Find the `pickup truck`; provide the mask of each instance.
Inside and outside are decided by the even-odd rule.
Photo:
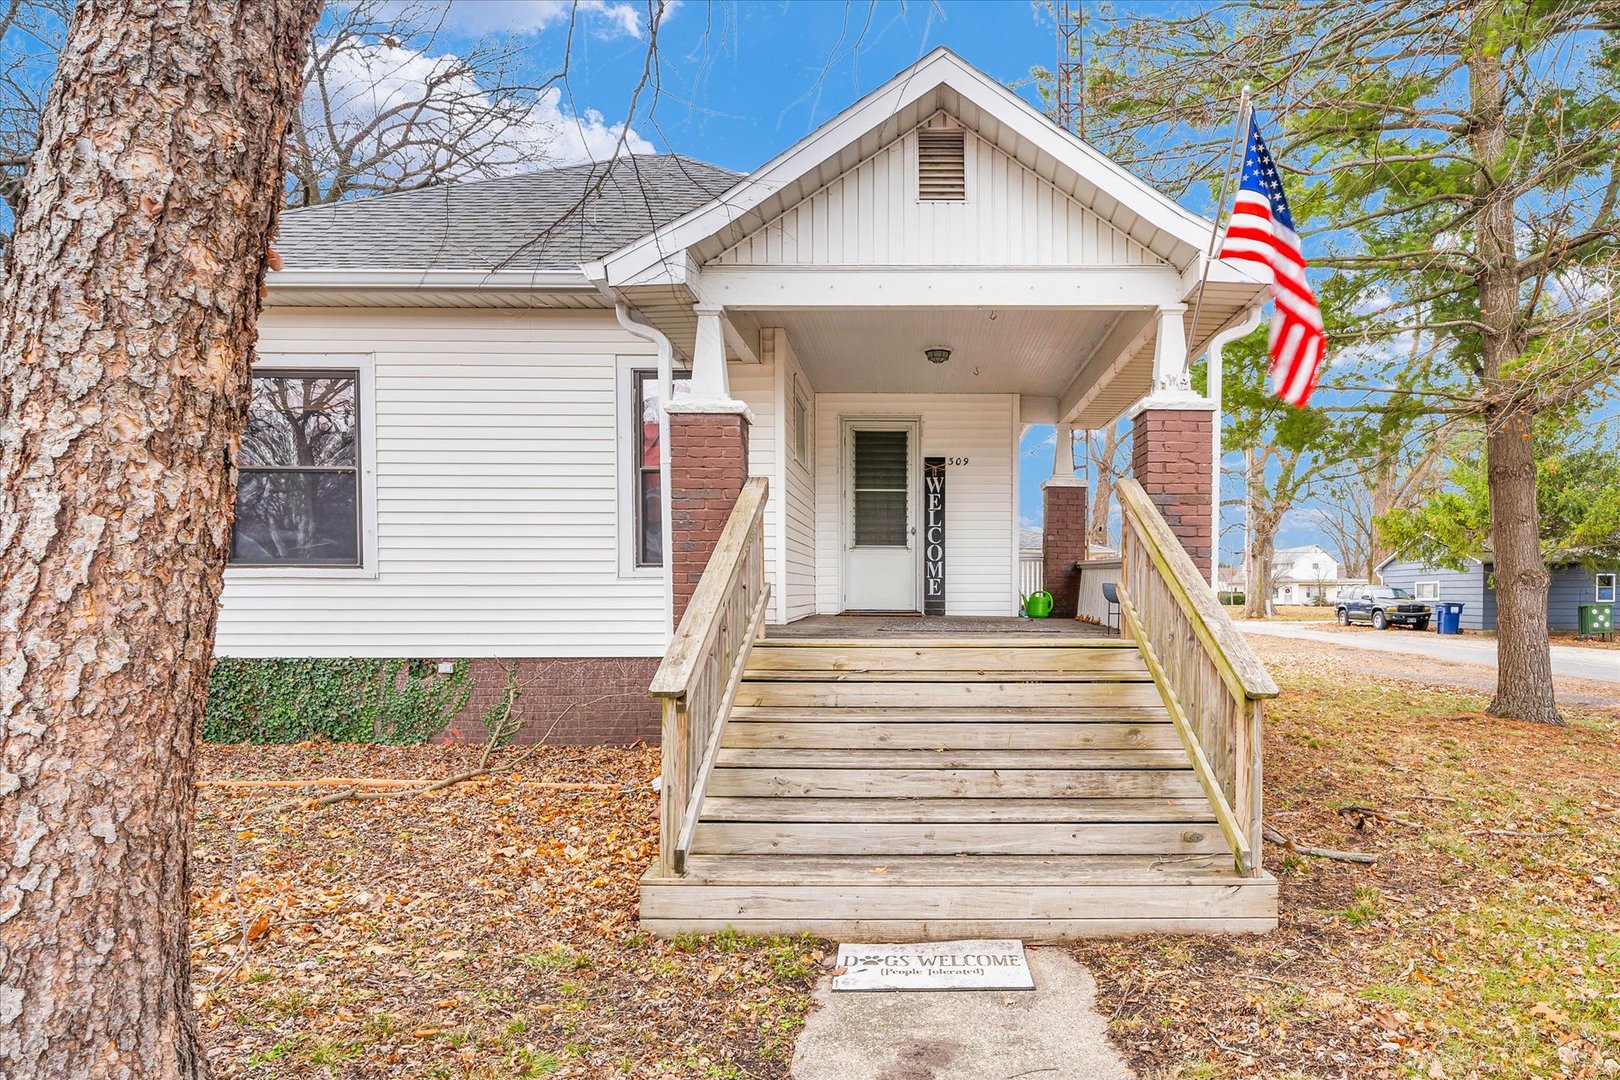
[[[1340,625],[1348,625],[1352,622],[1369,622],[1373,628],[1381,630],[1392,624],[1404,625],[1417,630],[1427,630],[1433,614],[1430,604],[1415,601],[1409,592],[1400,588],[1381,586],[1360,586],[1341,590],[1336,603],[1337,618]]]

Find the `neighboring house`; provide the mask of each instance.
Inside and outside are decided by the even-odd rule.
[[[1445,569],[1391,555],[1375,567],[1384,585],[1407,589],[1418,600],[1463,602],[1460,624],[1464,630],[1489,631],[1497,630],[1497,607],[1493,562],[1468,559],[1464,571]],[[1578,627],[1578,608],[1581,603],[1616,602],[1617,583],[1620,579],[1620,564],[1594,568],[1581,564],[1549,565],[1548,625],[1552,630],[1572,630]]]
[[[1213,406],[1191,391],[1190,358],[1268,299],[1268,285],[1207,255],[1213,223],[1181,208],[949,51],[937,49],[746,177],[670,154],[443,187],[287,212],[277,244],[286,268],[270,274],[216,647],[222,655],[470,659],[477,689],[457,728],[468,737],[491,704],[513,703],[530,739],[663,742],[658,862],[642,883],[642,920],[660,933],[736,928],[908,941],[920,935],[1047,937],[1160,929],[1264,930],[1276,925],[1276,881],[1261,871],[1260,747],[1248,741],[1275,686],[1238,634],[1196,635],[1191,627],[1226,618],[1208,599]],[[1069,454],[1056,455],[1044,498],[1042,581],[1057,600],[1052,624],[1018,620],[1020,443],[1028,424],[1099,428],[1131,420],[1134,477],[1119,486],[1134,635],[1122,640],[1075,620],[1088,498]],[[1054,707],[1131,724],[1097,724],[1078,751],[1069,725],[1042,722]],[[1184,746],[1166,702],[1196,717],[1197,754]]]
[[[676,155],[650,155],[286,211],[260,325],[252,416],[242,455],[237,535],[216,640],[221,655],[468,657],[480,682],[468,719],[499,695],[506,660],[520,660],[529,707],[575,702],[561,737],[619,741],[657,734],[655,713],[644,692],[692,583],[672,580],[665,467],[667,386],[707,409],[747,410],[746,470],[771,480],[764,525],[774,624],[843,610],[923,610],[920,492],[926,463],[942,458],[947,480],[941,592],[947,615],[1015,615],[1019,596],[1018,441],[1032,422],[1105,427],[1154,389],[1195,403],[1183,367],[1213,333],[1265,299],[1264,287],[1224,262],[1213,263],[1198,327],[1189,325],[1210,225],[1131,176],[949,52],[940,49],[747,177]]]
[[[1326,550],[1316,545],[1278,549],[1274,554],[1271,578],[1274,604],[1307,604],[1317,601],[1331,600],[1340,587],[1366,584],[1365,578],[1341,578],[1340,565]]]

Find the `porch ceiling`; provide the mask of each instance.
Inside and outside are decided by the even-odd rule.
[[[1125,313],[1104,310],[991,308],[933,309],[880,308],[876,309],[812,309],[757,313],[762,325],[783,327],[816,392],[1012,393],[1045,397],[1060,396]],[[943,364],[929,363],[923,351],[930,347],[949,348],[952,356]]]

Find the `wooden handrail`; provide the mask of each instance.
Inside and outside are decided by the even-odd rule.
[[[762,524],[768,488],[765,478],[751,478],[743,486],[649,689],[662,700],[662,766],[659,870],[662,875],[682,875],[696,831],[705,789],[715,765],[721,740],[752,646],[763,629],[771,591],[763,576],[765,565]]]
[[[1118,496],[1132,519],[1143,531],[1142,538],[1149,554],[1205,648],[1220,668],[1222,677],[1235,696],[1256,699],[1276,697],[1279,692],[1275,682],[1212,593],[1186,551],[1136,479],[1127,477],[1115,484]]]
[[[1259,874],[1261,843],[1261,729],[1263,701],[1279,694],[1275,682],[1209,589],[1207,583],[1137,480],[1126,478],[1116,484],[1125,524],[1122,534],[1123,570],[1119,587],[1122,613],[1142,652],[1241,872]]]

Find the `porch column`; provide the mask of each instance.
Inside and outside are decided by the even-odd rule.
[[[1043,484],[1043,588],[1053,596],[1052,617],[1072,618],[1076,615],[1080,576],[1074,565],[1087,557],[1086,530],[1088,491],[1084,481],[1075,474],[1073,450],[1073,426],[1061,423],[1056,430],[1056,443],[1051,476]]]
[[[697,323],[690,390],[673,398],[667,406],[671,581],[674,623],[678,626],[748,475],[748,438],[752,415],[747,405],[730,397],[721,308],[696,304]]]
[[[1132,472],[1205,577],[1213,569],[1214,541],[1210,508],[1212,495],[1214,403],[1192,392],[1183,321],[1186,305],[1178,304],[1159,307],[1155,355],[1153,392],[1130,411],[1133,424]]]

